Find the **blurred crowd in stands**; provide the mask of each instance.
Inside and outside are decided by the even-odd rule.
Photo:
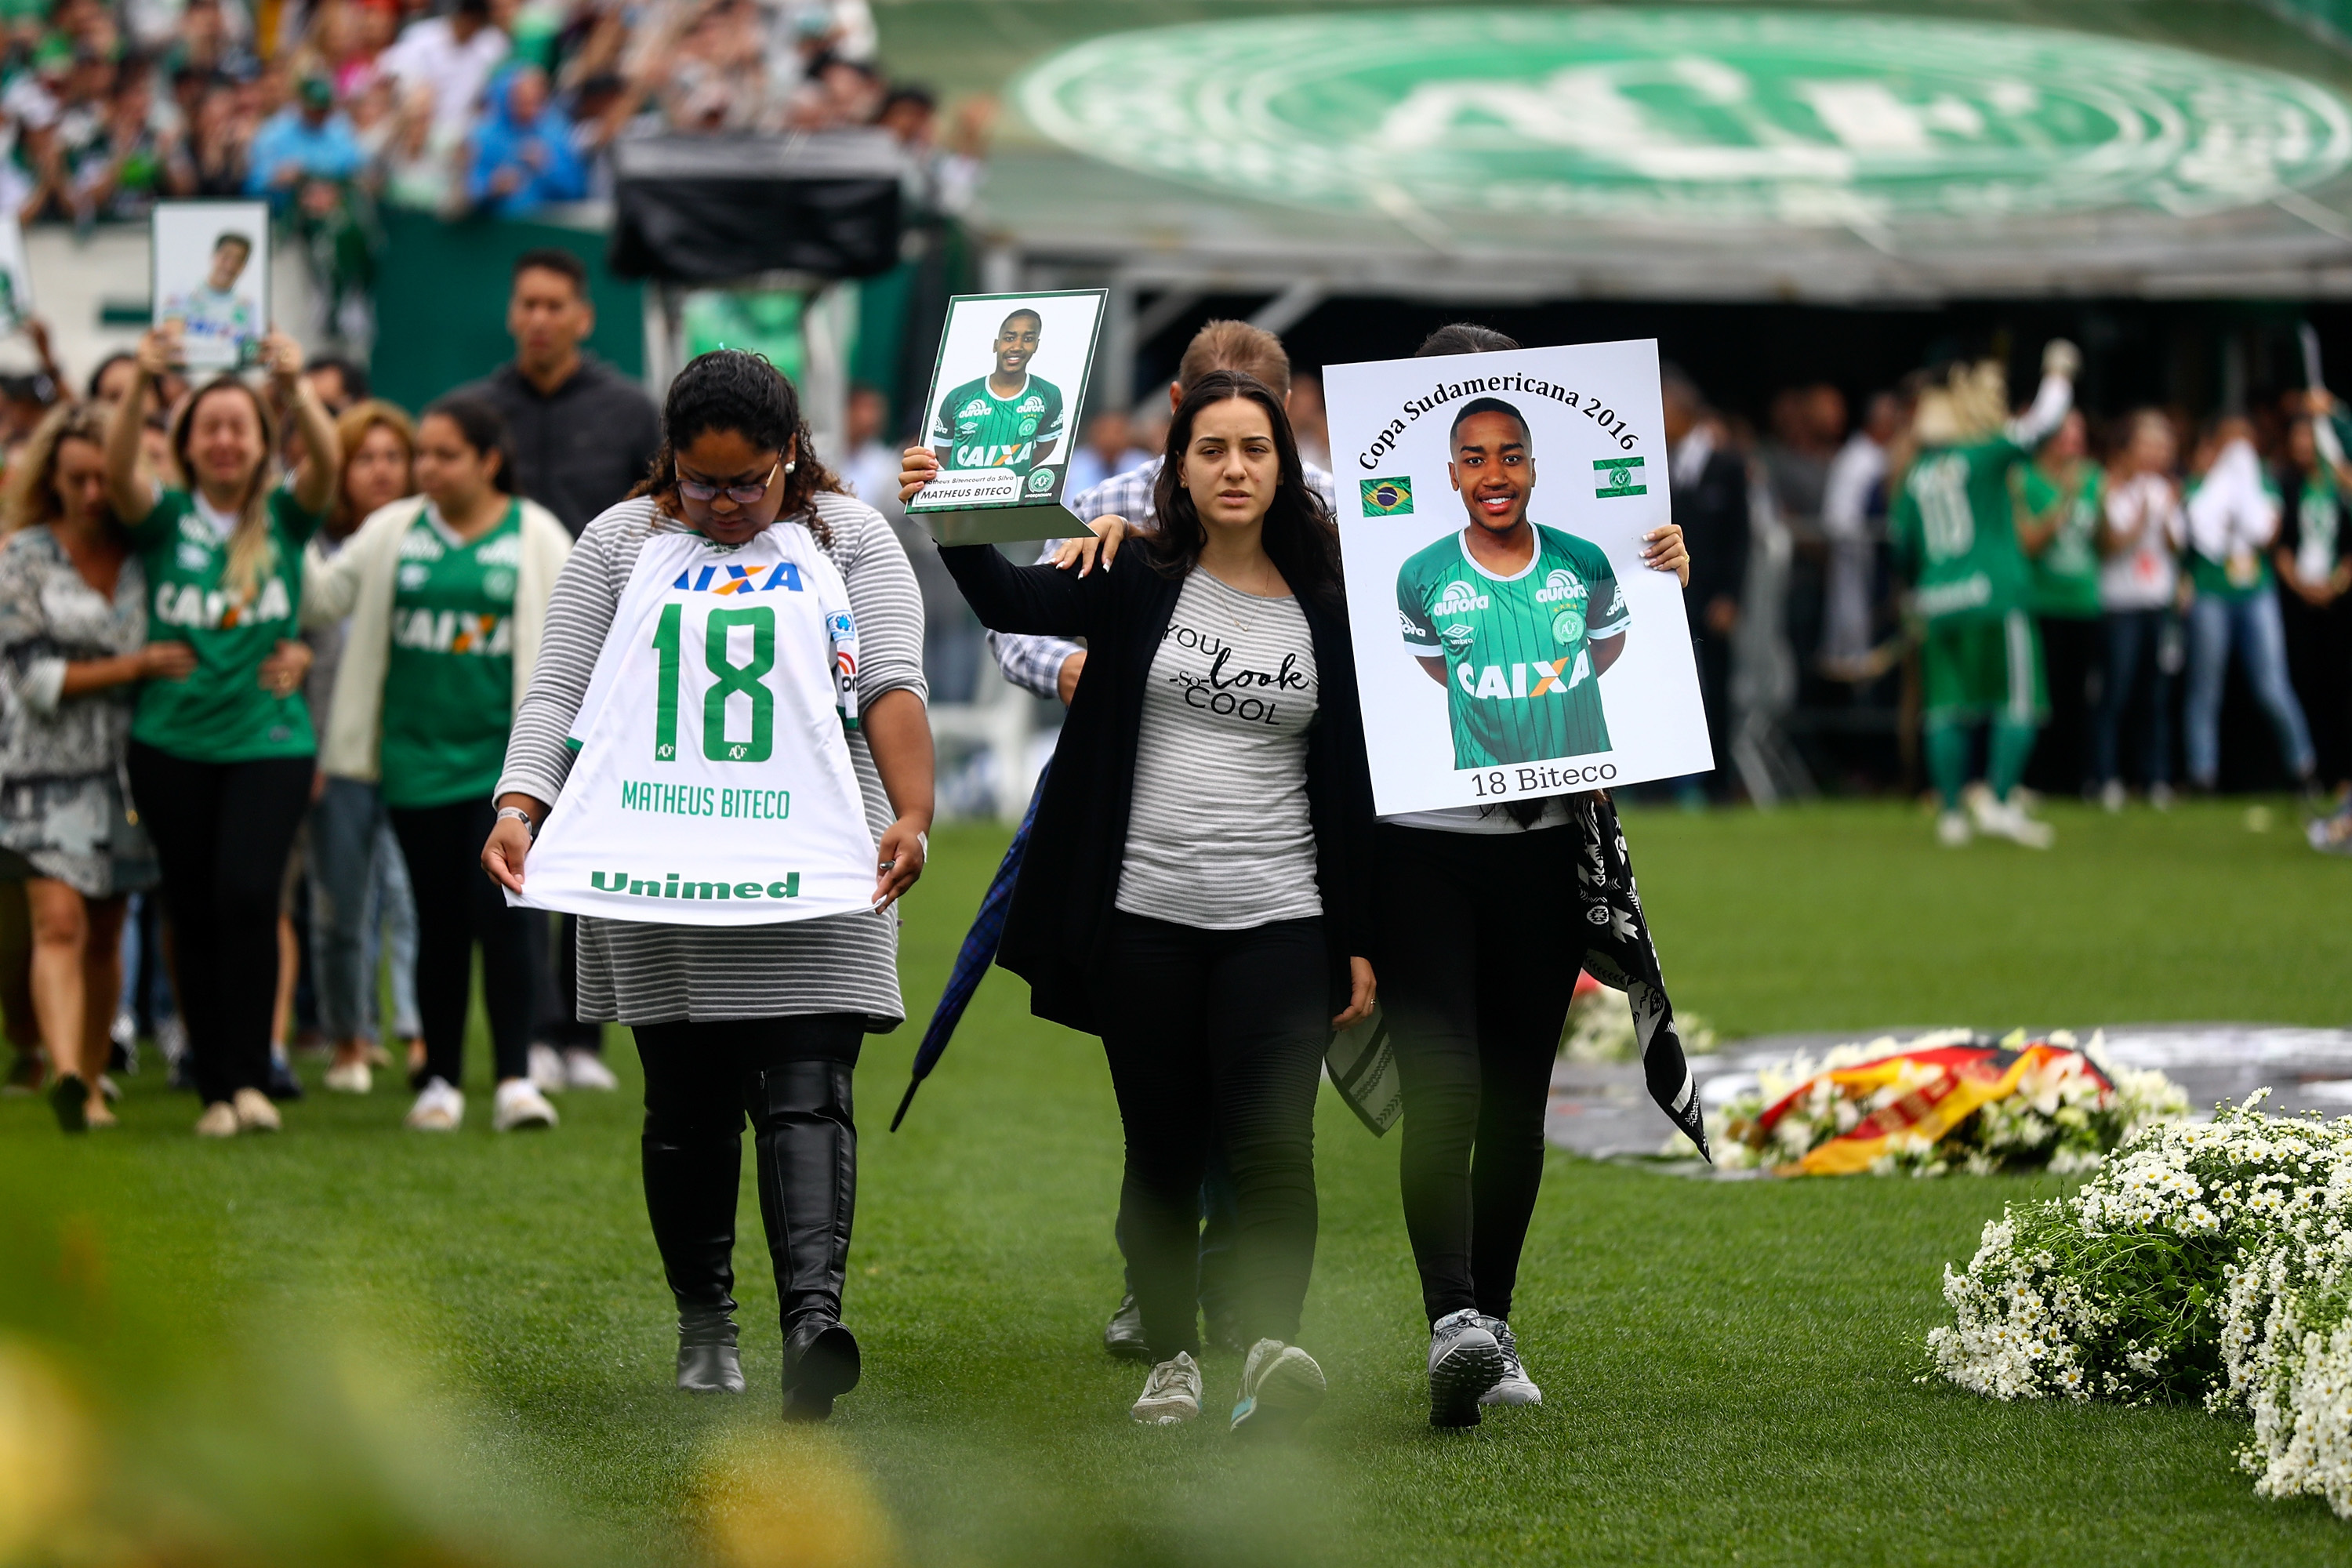
[[[2352,563],[2339,534],[2352,426],[2326,395],[2294,391],[2262,402],[2243,415],[2197,420],[2177,407],[2071,415],[2011,484],[2020,542],[2035,567],[2032,605],[2047,674],[2049,711],[2027,780],[2041,794],[2090,797],[2118,810],[2136,795],[2164,806],[2179,788],[2294,786],[2317,802],[2352,787]],[[1790,387],[1772,396],[1762,425],[1711,409],[1696,386],[1669,367],[1664,388],[1675,512],[1693,553],[1692,615],[1726,794],[1814,785],[1838,792],[1916,783],[1917,669],[1886,536],[1889,493],[1910,461],[1911,384],[1853,402],[1827,384]]]
[[[608,151],[616,137],[635,132],[787,132],[876,125],[893,134],[914,159],[929,204],[953,212],[970,201],[993,107],[975,99],[944,129],[930,92],[884,78],[866,0],[662,0],[626,6],[597,0],[456,0],[445,12],[399,0],[15,0],[5,7],[6,56],[0,75],[1,195],[26,222],[138,219],[161,197],[261,195],[315,222],[355,221],[355,199],[457,215],[483,209],[509,216],[610,193]]]

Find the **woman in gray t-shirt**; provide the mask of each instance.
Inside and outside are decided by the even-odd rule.
[[[1160,526],[1108,569],[1083,576],[1045,565],[1018,569],[991,547],[946,548],[940,553],[983,623],[997,631],[1087,637],[1090,650],[1040,804],[999,950],[1000,963],[1030,980],[1034,1012],[1102,1037],[1126,1129],[1125,1237],[1153,1371],[1130,1412],[1138,1422],[1165,1424],[1196,1417],[1202,1394],[1196,1314],[1197,1194],[1213,1142],[1225,1148],[1237,1194],[1235,1321],[1248,1352],[1231,1422],[1255,1431],[1292,1427],[1321,1401],[1324,1374],[1297,1341],[1317,1235],[1311,1112],[1331,1031],[1370,1014],[1374,991],[1368,943],[1370,798],[1333,521],[1306,484],[1280,399],[1254,377],[1217,371],[1192,384],[1175,416],[1155,505]]]

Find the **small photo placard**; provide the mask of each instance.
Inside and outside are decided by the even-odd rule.
[[[260,340],[268,331],[269,213],[266,202],[205,201],[160,203],[152,214],[152,321],[157,326],[178,324],[184,362],[193,371],[235,370],[257,363]]]
[[[965,543],[1045,539],[1085,533],[1084,523],[1062,504],[1069,458],[1076,444],[1107,290],[1087,289],[954,297],[950,301],[919,440],[940,458],[940,472],[906,507],[944,543]]]

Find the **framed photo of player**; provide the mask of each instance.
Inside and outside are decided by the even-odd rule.
[[[152,214],[152,323],[179,325],[184,363],[192,370],[234,370],[257,362],[259,342],[268,329],[269,212],[262,202],[201,201],[159,203]]]
[[[1503,803],[1705,772],[1714,764],[1678,581],[1643,565],[1643,535],[1671,520],[1656,345],[1646,340],[1325,367],[1325,384],[1338,477],[1339,522],[1376,808],[1383,815]]]
[[[1034,540],[1082,534],[1085,525],[1061,503],[1070,455],[1076,444],[1107,290],[1087,289],[951,298],[919,438],[940,459],[940,472],[906,509],[945,543],[965,543]]]

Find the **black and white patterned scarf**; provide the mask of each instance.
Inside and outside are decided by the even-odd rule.
[[[1703,1115],[1633,876],[1621,825],[1612,804],[1596,795],[1564,797],[1571,820],[1564,830],[1576,834],[1579,893],[1585,945],[1580,966],[1602,983],[1625,992],[1631,1005],[1647,1086],[1655,1103],[1711,1163]],[[1403,1097],[1384,1014],[1377,1010],[1370,1018],[1337,1036],[1326,1056],[1329,1077],[1345,1102],[1375,1135],[1384,1134],[1403,1110]]]

